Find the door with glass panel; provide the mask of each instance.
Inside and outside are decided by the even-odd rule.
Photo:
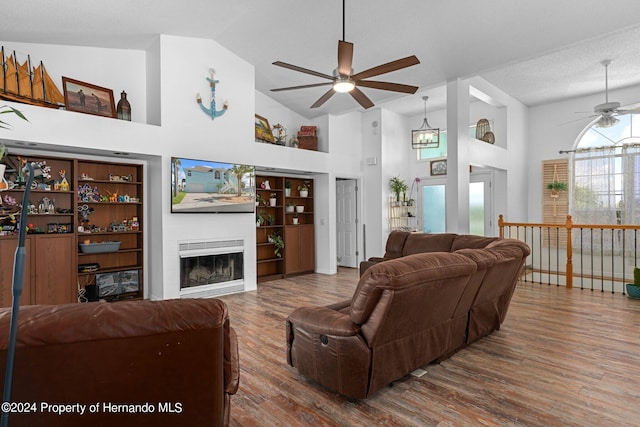
[[[469,217],[470,234],[483,235],[492,234],[491,191],[491,180],[489,174],[481,174],[471,176],[469,186]],[[422,230],[426,233],[442,233],[446,231],[446,197],[445,184],[444,180],[422,180],[423,184],[421,188]]]
[[[491,174],[479,174],[470,176],[469,191],[470,234],[481,235],[492,235],[492,215],[491,192]]]
[[[430,181],[422,180],[423,184],[421,188],[422,207],[422,228],[425,233],[442,233],[446,231],[446,217],[445,180],[428,180]]]

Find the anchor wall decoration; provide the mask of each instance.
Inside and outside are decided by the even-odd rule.
[[[202,98],[198,92],[196,99],[197,102],[200,106],[203,112],[209,116],[213,120],[217,117],[221,116],[227,111],[228,107],[228,103],[225,99],[222,110],[216,111],[215,91],[216,85],[220,81],[215,79],[215,71],[213,68],[209,68],[210,76],[205,79],[209,82],[211,95],[210,108],[205,107],[202,103]]]

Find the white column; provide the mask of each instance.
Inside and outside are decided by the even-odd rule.
[[[446,228],[448,232],[469,233],[469,148],[470,144],[469,129],[470,105],[469,84],[463,80],[457,79],[447,83],[447,168],[446,191],[446,211],[447,219]]]

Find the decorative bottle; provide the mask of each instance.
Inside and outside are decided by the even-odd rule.
[[[125,91],[122,91],[121,98],[118,102],[117,107],[117,119],[131,121],[131,107],[129,102],[127,99],[127,95]]]

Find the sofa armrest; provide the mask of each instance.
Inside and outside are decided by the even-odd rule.
[[[239,385],[240,370],[239,365],[239,357],[237,337],[235,330],[228,326],[228,342],[225,343],[224,356],[224,371],[225,393],[230,394],[234,394],[237,392]]]
[[[387,260],[390,258],[376,257],[371,257],[366,261],[362,261],[360,264],[360,277],[363,277],[362,276],[367,269],[376,264],[380,262],[382,262]]]
[[[348,314],[344,314],[332,309],[325,307],[300,307],[290,314],[287,320],[296,327],[311,333],[323,334],[335,336],[354,336],[359,332],[360,327],[352,322]]]
[[[346,311],[342,311],[350,307],[351,303],[351,299],[347,299],[347,300],[340,301],[336,303],[332,304],[326,306],[326,308],[347,314],[348,310],[345,312]]]

